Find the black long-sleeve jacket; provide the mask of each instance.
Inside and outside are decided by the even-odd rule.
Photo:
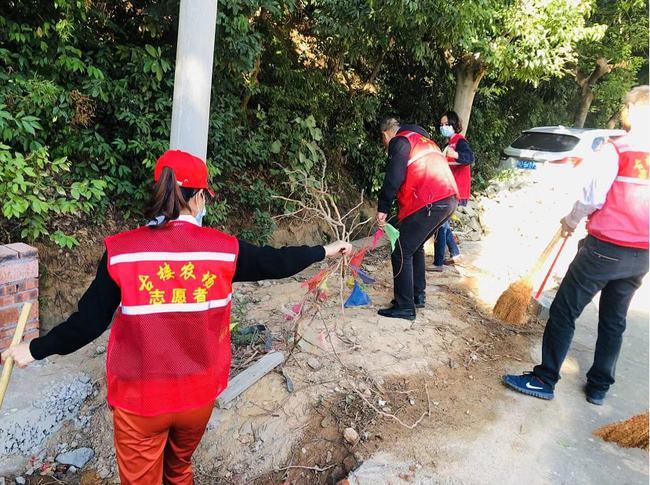
[[[388,151],[388,161],[383,184],[378,197],[378,211],[387,214],[389,213],[393,202],[399,190],[405,179],[410,150],[410,145],[406,138],[399,135],[403,131],[414,131],[430,139],[429,133],[421,127],[417,125],[402,125],[398,131],[396,136],[389,142]]]
[[[475,160],[475,156],[471,148],[469,143],[466,139],[462,138],[457,142],[455,150],[458,154],[458,157],[455,161],[460,164],[465,165],[469,165],[473,164]]]
[[[98,265],[96,277],[79,301],[78,308],[68,319],[55,327],[48,334],[30,341],[30,352],[35,359],[42,359],[54,354],[64,355],[74,352],[97,338],[108,328],[121,299],[120,289],[108,273],[107,255],[105,251]],[[239,253],[233,281],[238,282],[285,278],[301,271],[312,264],[324,259],[326,250],[321,246],[304,246],[286,247],[277,249],[269,246],[260,247],[252,245],[243,241],[239,241]]]

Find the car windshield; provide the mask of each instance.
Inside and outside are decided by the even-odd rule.
[[[519,138],[512,143],[512,148],[552,152],[564,152],[572,149],[579,143],[579,138],[570,135],[539,132],[524,132]]]

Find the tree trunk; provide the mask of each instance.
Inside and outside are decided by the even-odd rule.
[[[574,118],[574,126],[577,128],[583,128],[592,103],[595,97],[593,90],[593,87],[600,78],[611,71],[612,67],[605,58],[599,58],[596,62],[596,66],[592,72],[588,77],[578,73],[576,77],[576,82],[582,87],[581,92],[580,101],[577,107]]]
[[[591,87],[587,85],[588,86],[583,87],[582,92],[578,106],[575,113],[574,122],[574,127],[579,128],[583,128],[591,105],[595,96]]]
[[[614,129],[620,122],[622,108],[619,108],[610,118],[605,126],[609,129]]]
[[[472,58],[468,56],[460,60],[455,69],[456,73],[456,87],[454,103],[454,110],[460,117],[463,127],[462,133],[465,134],[469,125],[473,101],[480,82],[485,73],[485,68],[482,64],[477,62]]]

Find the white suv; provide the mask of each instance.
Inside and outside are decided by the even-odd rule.
[[[615,139],[625,134],[624,130],[604,129],[587,129],[569,128],[561,126],[555,126],[535,127],[525,131],[501,153],[501,167],[505,169],[536,169],[539,164],[551,163],[551,164],[577,167],[586,158],[599,149],[603,143],[610,139]]]

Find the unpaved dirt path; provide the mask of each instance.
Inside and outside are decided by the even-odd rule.
[[[530,332],[538,334],[540,328],[508,329],[491,319],[483,308],[478,307],[466,286],[466,279],[453,270],[443,275],[429,274],[428,303],[415,322],[378,317],[375,310],[389,303],[392,293],[386,251],[381,251],[367,259],[378,281],[370,290],[373,300],[371,307],[347,309],[342,315],[337,298],[320,308],[320,316],[302,327],[303,343],[290,357],[283,369],[296,386],[293,393],[287,393],[284,377],[278,373],[268,376],[241,397],[232,410],[215,410],[210,428],[196,456],[200,477],[208,484],[212,478],[241,484],[251,479],[256,483],[280,483],[286,478],[292,483],[329,483],[345,477],[348,472],[377,451],[401,447],[402,459],[408,459],[415,447],[398,445],[404,440],[413,443],[431,434],[475,427],[492,418],[493,412],[487,404],[494,398],[494,389],[484,390],[484,380],[490,379],[503,360],[524,358]],[[277,309],[283,305],[287,307],[299,300],[302,290],[297,283],[282,283],[267,290],[273,297],[253,306],[247,315],[255,321],[263,315],[267,324],[279,335],[290,333],[293,322],[287,322]],[[351,426],[360,436],[360,442],[353,446],[343,440],[343,430]]]
[[[236,289],[237,307],[234,313],[241,325],[265,323],[273,337],[273,347],[288,353],[284,371],[295,387],[289,394],[285,376],[278,370],[268,375],[237,399],[231,409],[216,409],[195,458],[198,483],[280,483],[287,478],[292,483],[330,483],[345,476],[378,451],[399,450],[395,456],[404,461],[412,459],[416,443],[438,433],[454,433],[462,429],[479,428],[495,414],[488,404],[494,399],[495,389],[485,391],[483,383],[507,360],[524,358],[530,334],[540,334],[540,326],[512,330],[493,320],[468,289],[471,279],[453,270],[443,274],[428,273],[427,306],[414,322],[381,318],[375,310],[389,303],[392,296],[392,282],[387,249],[380,249],[366,257],[366,267],[378,280],[369,290],[374,303],[368,307],[341,310],[335,278],[330,282],[333,297],[321,306],[313,321],[303,320],[300,330],[303,340],[293,351],[288,339],[293,333],[294,321],[286,320],[284,309],[301,300],[305,292],[300,283],[319,269],[315,267],[297,277],[274,283],[239,285]],[[47,372],[49,380],[55,380],[59,369],[80,369],[90,376],[96,392],[83,405],[81,413],[90,415],[89,423],[81,429],[66,423],[34,461],[34,483],[44,484],[38,470],[47,470],[59,450],[74,445],[91,447],[96,455],[82,474],[58,476],[68,483],[116,482],[110,411],[104,402],[103,355],[96,350],[105,343],[106,335],[74,355],[54,357],[37,372]],[[346,427],[354,427],[361,441],[352,447],[341,435]],[[400,445],[405,440],[414,446]]]
[[[578,321],[574,342],[562,372],[563,378],[556,388],[556,398],[551,402],[530,398],[507,390],[498,382],[500,372],[494,372],[483,381],[488,398],[483,404],[491,410],[491,415],[481,423],[456,429],[451,433],[436,431],[429,433],[426,439],[403,439],[394,446],[383,449],[366,460],[350,477],[350,484],[426,484],[439,483],[480,484],[485,483],[528,484],[641,484],[648,483],[648,452],[638,449],[623,449],[613,444],[604,442],[592,435],[593,429],[638,414],[648,409],[648,312],[639,296],[629,315],[628,329],[617,371],[617,381],[603,407],[596,407],[586,402],[582,389],[585,383],[585,373],[591,365],[596,334],[597,308],[592,304]],[[540,341],[536,340],[524,362],[504,365],[503,372],[527,370],[540,358]],[[647,298],[648,284],[643,289]]]

